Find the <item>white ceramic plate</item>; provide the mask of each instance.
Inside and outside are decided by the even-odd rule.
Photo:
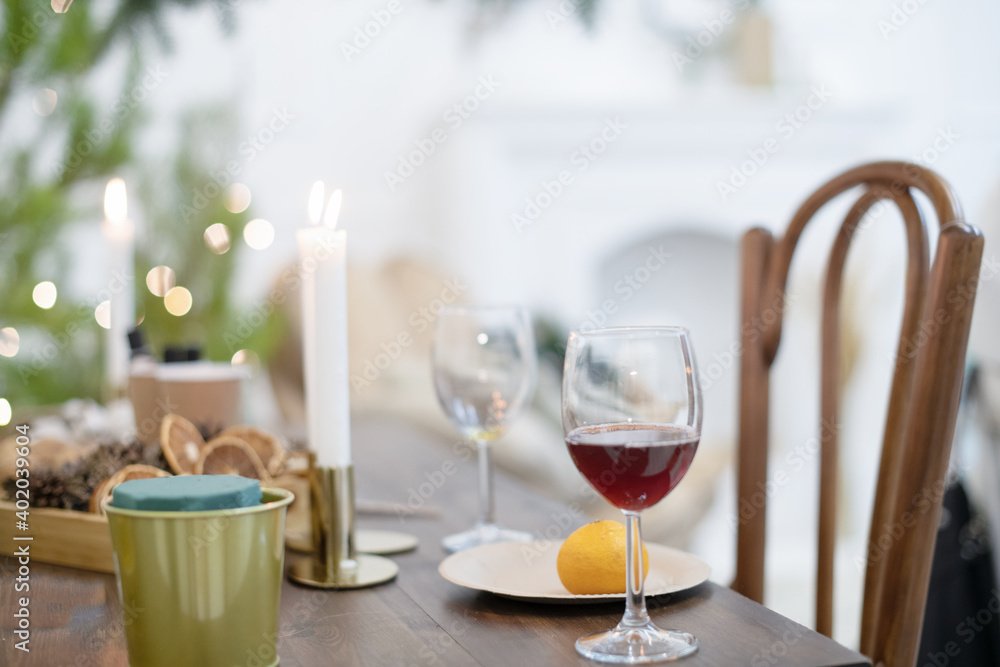
[[[508,542],[481,546],[453,554],[443,560],[438,569],[442,577],[455,584],[468,588],[490,592],[505,597],[548,604],[576,604],[599,603],[624,599],[624,594],[573,595],[564,588],[557,573],[556,560],[562,542],[542,542],[522,543]],[[711,571],[709,565],[695,556],[666,546],[646,543],[651,565],[645,583],[645,593],[647,597],[667,594],[691,588],[707,580]]]

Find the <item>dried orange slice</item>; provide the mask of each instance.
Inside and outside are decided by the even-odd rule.
[[[90,512],[103,515],[105,513],[102,504],[104,498],[112,495],[114,488],[124,482],[133,480],[171,476],[169,472],[160,469],[152,466],[141,464],[132,464],[123,468],[99,484],[90,498],[88,508]]]
[[[191,474],[199,460],[205,443],[198,429],[188,420],[178,414],[170,414],[165,417],[161,425],[160,438],[161,446],[164,456],[172,470],[177,474]]]
[[[270,476],[257,453],[245,442],[235,437],[217,437],[207,443],[194,470],[195,474],[231,474],[266,481],[270,481]]]
[[[278,438],[258,428],[251,426],[239,425],[230,427],[218,434],[217,438],[234,437],[243,441],[255,451],[269,474],[273,477],[278,476],[284,470],[286,454],[284,447]]]

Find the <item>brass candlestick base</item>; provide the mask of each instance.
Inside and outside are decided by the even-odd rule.
[[[398,572],[398,567],[393,561],[377,556],[355,554],[354,520],[355,516],[353,466],[339,467],[320,467],[313,465],[310,470],[312,530],[315,554],[298,560],[290,567],[289,578],[294,582],[313,587],[327,589],[351,589],[367,587],[391,581]]]

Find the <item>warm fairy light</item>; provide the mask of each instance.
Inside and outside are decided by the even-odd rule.
[[[6,426],[10,421],[12,417],[12,410],[10,404],[6,398],[0,398],[0,426]]]
[[[189,312],[193,303],[191,292],[182,286],[175,286],[167,292],[164,298],[164,306],[169,313],[176,316],[182,316]]]
[[[330,229],[335,229],[337,224],[342,203],[342,190],[338,188],[332,194],[327,204],[326,210],[323,221],[324,225]]]
[[[95,307],[95,319],[100,326],[105,329],[110,329],[111,325],[111,307],[110,300],[104,300]]]
[[[34,97],[32,103],[33,110],[40,116],[49,116],[55,110],[58,99],[58,95],[53,89],[47,88],[42,88]]]
[[[12,327],[6,327],[0,330],[0,355],[7,357],[14,357],[17,353],[19,349],[19,333]]]
[[[127,219],[127,199],[125,182],[120,178],[113,178],[108,183],[106,187],[104,202],[105,219],[101,225],[101,231],[105,238],[110,241],[113,247],[127,248],[131,245],[134,233],[133,223]]]
[[[225,224],[219,223],[215,223],[206,228],[204,235],[204,240],[207,247],[215,254],[224,254],[230,249],[231,245],[229,230]]]
[[[261,219],[254,219],[247,223],[244,229],[243,235],[246,242],[251,248],[258,250],[263,250],[267,248],[272,244],[275,235],[273,227],[267,220]]]
[[[325,187],[323,181],[318,180],[314,184],[311,189],[308,202],[308,219],[311,225],[319,225],[322,215],[325,196]]]
[[[55,285],[49,281],[44,281],[36,285],[33,290],[32,297],[35,304],[42,309],[48,309],[52,308],[56,301],[57,297],[57,290]]]
[[[125,183],[122,178],[113,178],[108,183],[106,188],[104,204],[105,215],[108,220],[113,223],[123,223],[127,217],[127,199]]]
[[[150,292],[154,295],[160,297],[165,297],[168,292],[176,285],[176,279],[174,271],[169,266],[161,265],[152,268],[147,274],[146,279],[146,284]]]
[[[227,187],[224,193],[224,206],[230,213],[240,213],[244,211],[249,207],[251,200],[251,191],[245,184],[239,183],[233,183]]]
[[[260,358],[255,352],[249,349],[241,349],[233,355],[231,363],[234,368],[245,369],[247,376],[252,377],[256,375],[260,367]]]

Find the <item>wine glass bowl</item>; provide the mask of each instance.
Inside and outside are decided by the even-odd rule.
[[[484,544],[505,541],[529,541],[533,537],[528,533],[501,528],[495,521],[490,443],[504,434],[508,424],[520,414],[530,398],[537,378],[537,357],[530,315],[521,307],[450,306],[443,309],[436,322],[432,357],[435,391],[442,409],[463,436],[476,444],[479,458],[480,514],[474,529],[444,538],[443,546],[449,553]]]
[[[577,652],[600,663],[637,664],[680,659],[697,651],[697,640],[688,633],[659,629],[649,618],[645,605],[642,576],[640,512],[658,503],[680,482],[693,461],[701,435],[701,398],[693,352],[687,330],[680,327],[625,327],[570,334],[564,366],[562,401],[563,428],[569,453],[577,468],[598,493],[624,513],[627,525],[626,612],[615,629],[578,639]]]

